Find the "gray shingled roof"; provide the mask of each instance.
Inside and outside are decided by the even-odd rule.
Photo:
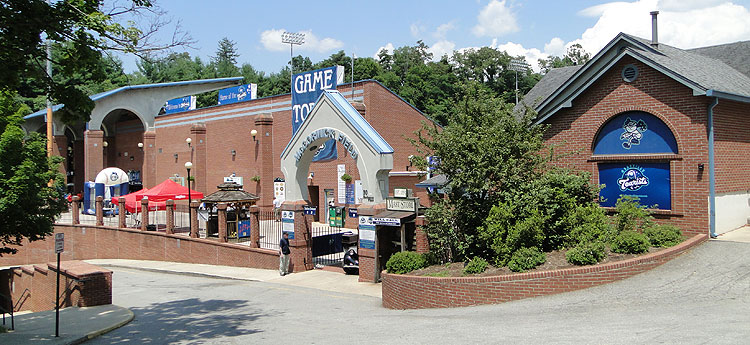
[[[574,73],[580,69],[583,65],[578,65],[551,69],[523,98],[521,103],[522,103],[532,108],[535,108],[568,80]],[[519,111],[518,107],[515,111]]]
[[[747,76],[750,76],[750,41],[741,41],[743,42],[738,42],[713,46],[697,48],[688,50],[690,52],[695,53],[719,60]]]

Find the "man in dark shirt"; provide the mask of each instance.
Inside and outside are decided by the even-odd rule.
[[[288,233],[284,232],[280,241],[279,247],[280,262],[279,271],[281,276],[288,274],[290,248],[289,245]]]

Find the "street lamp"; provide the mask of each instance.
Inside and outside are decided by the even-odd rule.
[[[305,33],[293,33],[284,31],[281,36],[283,43],[290,43],[290,86],[293,91],[293,45],[300,45],[304,44],[305,37]]]
[[[191,195],[191,182],[190,184],[191,177],[190,172],[193,165],[192,162],[188,161],[184,165],[187,171],[188,198],[189,202],[188,206],[189,216],[189,231],[192,231],[192,212],[190,207],[192,202]]]

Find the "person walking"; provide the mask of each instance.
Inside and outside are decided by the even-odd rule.
[[[289,244],[288,233],[284,232],[280,241],[279,246],[280,263],[279,270],[280,276],[284,276],[288,274],[289,265],[289,261],[290,249]]]

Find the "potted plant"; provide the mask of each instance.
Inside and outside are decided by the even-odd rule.
[[[260,177],[259,175],[255,175],[251,177],[250,180],[257,183],[260,182]]]
[[[347,173],[345,173],[341,176],[341,180],[342,180],[347,183],[350,183],[352,180],[352,176]]]

